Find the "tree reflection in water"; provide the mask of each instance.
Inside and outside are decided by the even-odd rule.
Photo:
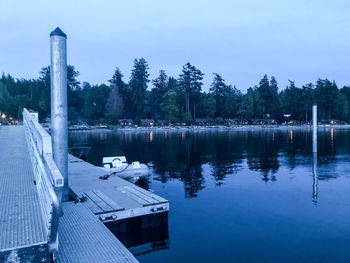
[[[87,144],[92,147],[87,160],[96,165],[101,165],[102,156],[110,156],[125,155],[128,161],[138,161],[146,163],[151,167],[154,179],[165,183],[169,180],[179,180],[183,182],[186,198],[196,197],[201,190],[205,188],[206,180],[202,173],[206,172],[203,167],[210,167],[210,173],[217,186],[222,186],[228,176],[234,176],[247,166],[250,171],[257,171],[265,182],[278,180],[277,173],[282,163],[291,170],[300,165],[312,165],[311,134],[311,129],[299,129],[286,128],[280,129],[240,130],[236,131],[228,130],[216,130],[212,129],[192,131],[191,130],[177,131],[170,130],[166,131],[157,130],[149,131],[124,131],[109,133],[103,135],[92,133],[70,133],[70,144],[79,143]],[[349,130],[322,129],[319,135],[319,148],[318,152],[319,180],[324,180],[338,177],[335,173],[322,173],[322,165],[333,163],[345,149],[350,147],[349,136],[344,136]],[[148,180],[137,183],[148,190]]]

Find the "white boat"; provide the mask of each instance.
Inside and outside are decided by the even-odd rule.
[[[116,156],[112,157],[104,157],[102,163],[103,168],[109,173],[102,179],[107,179],[111,176],[116,175],[124,179],[136,178],[145,177],[149,174],[149,169],[147,165],[139,162],[137,161],[133,162],[130,164],[128,164],[125,156]]]

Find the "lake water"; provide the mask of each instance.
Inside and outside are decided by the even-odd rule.
[[[170,204],[169,223],[166,229],[156,229],[149,234],[138,237],[138,233],[133,233],[132,238],[141,239],[136,249],[132,250],[141,262],[338,262],[350,262],[350,130],[326,128],[320,129],[318,136],[318,150],[317,162],[313,168],[312,141],[311,130],[307,129],[273,129],[229,131],[209,130],[191,132],[181,131],[124,131],[109,133],[94,133],[82,132],[70,134],[70,145],[83,144],[93,147],[86,160],[96,165],[101,165],[102,157],[125,155],[128,161],[139,161],[147,164],[152,168],[149,177],[137,184],[169,200]],[[120,237],[128,247],[132,246],[130,240]]]

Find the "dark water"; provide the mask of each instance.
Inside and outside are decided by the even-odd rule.
[[[312,156],[311,131],[300,129],[245,131],[199,131],[195,132],[167,131],[128,131],[113,133],[70,133],[70,144],[86,144],[92,147],[88,157],[89,162],[100,166],[103,156],[125,155],[129,162],[137,160],[148,164],[151,168],[151,173],[148,179],[137,183],[143,187],[149,189],[170,201],[169,225],[167,229],[154,230],[146,237],[142,235],[137,245],[132,250],[141,262],[350,262],[350,130],[329,128],[320,130],[318,143],[319,147],[315,178],[312,167]],[[151,250],[150,254],[141,254]]]

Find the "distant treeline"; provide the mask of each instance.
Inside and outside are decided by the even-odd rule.
[[[149,67],[145,59],[135,59],[129,82],[124,82],[122,72],[117,68],[108,84],[91,85],[87,82],[80,83],[77,79],[79,72],[72,66],[68,65],[68,96],[69,120],[94,121],[100,120],[110,123],[116,123],[118,119],[127,118],[137,121],[143,118],[161,119],[170,121],[181,120],[189,123],[195,118],[240,119],[246,120],[272,118],[278,122],[285,121],[285,114],[290,114],[289,119],[305,122],[309,122],[311,118],[311,107],[313,103],[318,103],[319,118],[325,120],[339,120],[348,122],[350,118],[350,87],[346,86],[339,89],[336,83],[325,79],[319,79],[315,84],[310,83],[297,88],[292,80],[284,90],[280,91],[276,80],[273,76],[269,79],[266,74],[255,87],[249,87],[245,95],[234,86],[226,84],[223,78],[217,73],[213,73],[213,81],[208,92],[203,92],[203,73],[189,62],[183,66],[182,72],[177,78],[168,76],[164,70],[160,70],[157,78],[150,80],[148,71]],[[41,68],[39,79],[15,79],[9,75],[2,74],[0,81],[0,111],[6,113],[15,118],[21,118],[21,111],[25,107],[39,112],[39,116],[43,119],[50,116],[50,67]]]

